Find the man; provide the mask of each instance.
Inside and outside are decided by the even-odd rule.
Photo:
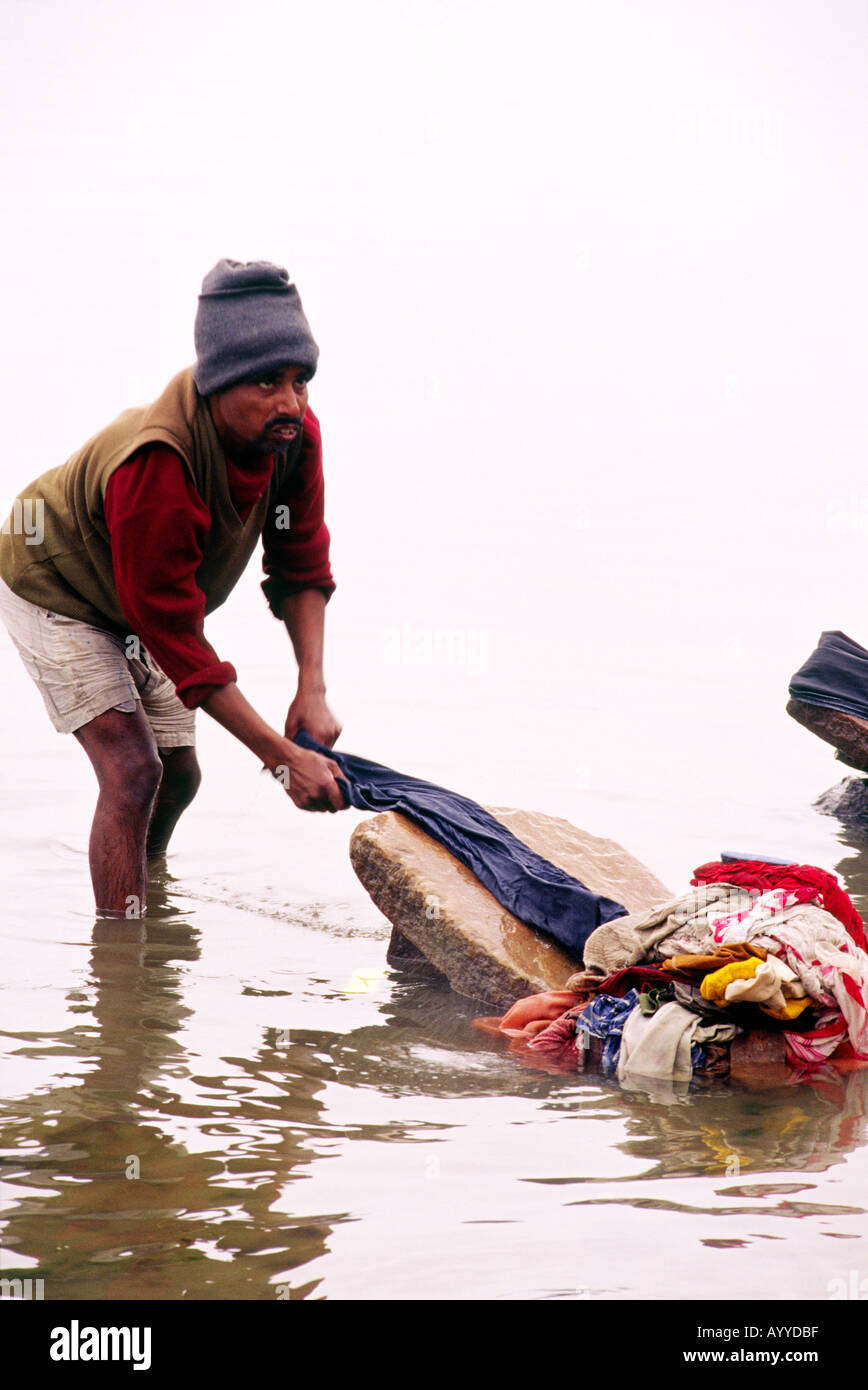
[[[73,732],[95,768],[99,794],[90,840],[90,867],[99,916],[132,916],[145,909],[146,858],[164,850],[178,818],[195,794],[201,778],[194,748],[194,711],[199,705],[243,743],[282,781],[292,801],[303,810],[336,810],[344,806],[337,763],[291,741],[301,727],[330,748],[341,731],[325,700],[323,665],[324,609],[334,589],[324,517],[320,430],[307,401],[319,354],[297,292],[285,270],[269,263],[221,260],[203,280],[195,327],[196,365],[179,373],[153,405],[126,411],[60,466],[42,475],[18,498],[0,536],[0,612],[59,732]],[[266,596],[273,613],[285,621],[298,664],[298,685],[281,735],[243,697],[233,665],[220,659],[203,634],[204,616],[226,600],[262,535]]]

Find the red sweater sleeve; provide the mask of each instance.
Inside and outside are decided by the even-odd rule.
[[[272,612],[279,618],[282,599],[288,594],[307,588],[320,588],[328,601],[335,589],[330,563],[330,535],[324,519],[324,484],[320,425],[314,413],[308,407],[303,420],[301,455],[297,466],[279,494],[263,533],[263,567],[267,577],[262,586]]]
[[[204,636],[205,597],[194,578],[202,559],[202,547],[210,528],[210,514],[187,476],[181,457],[168,446],[153,445],[139,451],[111,474],[104,500],[104,513],[110,536],[114,576],[121,608],[132,629],[172,681],[187,708],[195,708],[213,689],[237,680],[234,666],[221,661]]]

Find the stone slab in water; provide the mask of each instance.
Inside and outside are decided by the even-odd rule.
[[[444,848],[398,812],[385,812],[359,824],[351,836],[350,855],[355,872],[379,909],[396,928],[388,959],[398,965],[404,937],[417,949],[407,959],[420,967],[419,954],[446,977],[456,992],[503,1011],[528,994],[561,988],[578,964],[559,944],[530,928],[504,909],[476,877]],[[621,902],[631,913],[649,908],[673,896],[657,877],[616,842],[588,834],[563,819],[515,809],[486,808],[528,846],[584,883],[594,892]]]

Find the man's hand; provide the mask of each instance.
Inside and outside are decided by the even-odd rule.
[[[310,811],[334,811],[344,809],[347,803],[336,779],[344,775],[337,763],[311,750],[307,750],[287,741],[285,748],[285,762],[278,761],[270,763],[270,769],[275,777],[282,782],[290,798],[299,809]]]
[[[305,689],[300,687],[289,709],[284,730],[286,738],[292,739],[301,727],[320,743],[332,748],[340,734],[341,726],[327,705],[323,692]]]
[[[295,805],[304,810],[341,810],[346,803],[335,778],[343,776],[337,763],[310,750],[303,749],[270,727],[256,712],[234,683],[216,688],[202,703],[207,713],[249,748],[282,783]]]

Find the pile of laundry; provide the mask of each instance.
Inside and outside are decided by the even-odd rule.
[[[695,870],[690,891],[650,912],[616,918],[597,927],[584,943],[583,970],[569,979],[563,990],[520,999],[501,1019],[475,1019],[476,1026],[511,1038],[526,1060],[584,1069],[588,1057],[627,1087],[638,1077],[688,1081],[696,1075],[728,1075],[730,1042],[756,1029],[783,1033],[787,1060],[802,1070],[821,1066],[830,1061],[868,1061],[868,948],[861,916],[833,876],[814,866],[744,861],[706,863]]]

